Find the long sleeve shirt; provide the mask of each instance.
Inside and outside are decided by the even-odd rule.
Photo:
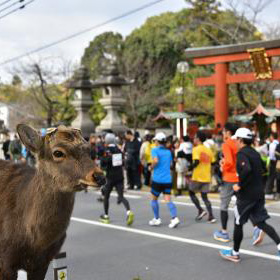
[[[223,164],[222,169],[223,179],[225,182],[229,182],[234,183],[238,182],[238,178],[236,169],[237,151],[237,145],[235,140],[231,139],[227,139],[223,145],[222,146],[223,160]]]
[[[263,168],[263,164],[261,158],[259,154],[256,150],[249,146],[245,146],[238,152],[237,157],[237,169],[239,180],[239,185],[241,188],[237,193],[237,198],[241,200],[246,200],[250,201],[264,198],[264,188],[262,178]]]

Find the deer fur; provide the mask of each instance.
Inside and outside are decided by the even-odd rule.
[[[37,168],[32,168],[24,164],[17,164],[7,161],[0,160],[0,280],[17,280],[17,270],[22,269],[27,270],[28,280],[43,280],[47,271],[50,262],[59,251],[66,237],[66,232],[74,205],[75,192],[83,189],[88,185],[98,185],[104,178],[101,170],[94,166],[94,162],[90,157],[90,149],[78,130],[61,126],[42,137],[32,128],[21,123],[17,128],[18,133],[23,144],[37,156]]]

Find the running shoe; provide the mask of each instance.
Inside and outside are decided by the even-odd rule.
[[[159,217],[158,219],[154,218],[153,219],[149,221],[149,225],[152,226],[159,226],[161,224],[161,220]]]
[[[217,221],[215,217],[213,216],[209,216],[208,219],[208,223],[215,223]]]
[[[169,228],[176,228],[180,223],[180,219],[179,221],[178,217],[174,217],[176,218],[171,219],[169,226]]]
[[[128,226],[132,225],[134,220],[134,213],[131,211],[129,211],[127,215],[127,220],[126,221]]]
[[[236,263],[240,262],[240,256],[238,255],[233,255],[233,250],[231,249],[229,250],[220,250],[219,252],[221,256],[222,258],[223,256],[223,258]]]
[[[213,235],[215,240],[223,242],[228,242],[230,241],[229,234],[227,233],[225,233],[220,230],[216,231],[215,231]]]
[[[100,222],[104,223],[105,224],[109,224],[110,222],[109,216],[105,215],[101,215],[100,218]]]
[[[253,237],[253,243],[252,243],[254,246],[259,245],[261,244],[264,238],[265,233],[260,229],[257,227],[254,228]]]
[[[200,221],[205,215],[207,215],[206,211],[202,210],[203,211],[199,211],[199,212],[195,219],[196,221]]]

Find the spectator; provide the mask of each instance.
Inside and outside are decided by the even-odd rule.
[[[22,146],[20,141],[17,135],[15,135],[14,138],[15,139],[11,141],[9,147],[9,152],[12,160],[16,162],[17,162],[21,159],[22,155]]]
[[[125,133],[126,142],[124,147],[125,159],[125,166],[127,174],[128,185],[129,185],[128,189],[132,189],[136,188],[138,190],[142,189],[141,188],[141,180],[139,171],[140,159],[140,142],[134,137],[133,133],[129,130]]]
[[[177,175],[177,194],[175,195],[179,196],[182,195],[182,189],[183,191],[186,187],[186,174],[188,169],[188,163],[186,159],[185,153],[181,150],[177,151],[176,155],[176,162],[175,167]]]
[[[141,146],[140,151],[140,157],[141,163],[143,166],[144,185],[148,186],[150,185],[150,181],[151,173],[149,169],[149,167],[151,164],[151,147],[152,143],[151,142],[152,138],[151,135],[147,134],[144,138],[144,141]]]
[[[272,132],[270,135],[269,140],[270,138],[269,151],[269,157],[270,161],[269,168],[269,174],[266,186],[266,194],[270,195],[273,194],[274,185],[276,177],[276,164],[277,160],[275,154],[276,147],[279,143],[278,139],[278,135],[276,132]],[[280,182],[277,178],[277,183],[279,189],[280,187]]]
[[[9,160],[11,159],[9,151],[10,140],[10,136],[8,133],[6,136],[6,139],[3,144],[2,148],[4,155],[5,160]]]

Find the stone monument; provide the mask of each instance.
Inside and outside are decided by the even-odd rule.
[[[102,88],[102,97],[99,101],[104,107],[107,113],[104,119],[103,119],[98,127],[96,127],[96,131],[100,131],[110,129],[115,133],[124,132],[127,130],[127,127],[123,124],[121,119],[118,114],[119,109],[125,104],[125,100],[122,95],[122,86],[130,85],[134,82],[127,79],[121,75],[118,69],[117,63],[111,60],[104,69],[101,76],[97,80],[93,81],[93,86],[96,88]]]
[[[81,130],[84,137],[89,137],[92,132],[94,132],[95,127],[93,122],[89,116],[89,108],[93,105],[92,96],[92,91],[93,85],[90,79],[88,71],[86,67],[82,66],[75,74],[73,80],[67,83],[67,87],[75,90],[74,95],[74,101],[71,102],[77,112],[77,116],[71,124],[72,127],[77,128]]]

